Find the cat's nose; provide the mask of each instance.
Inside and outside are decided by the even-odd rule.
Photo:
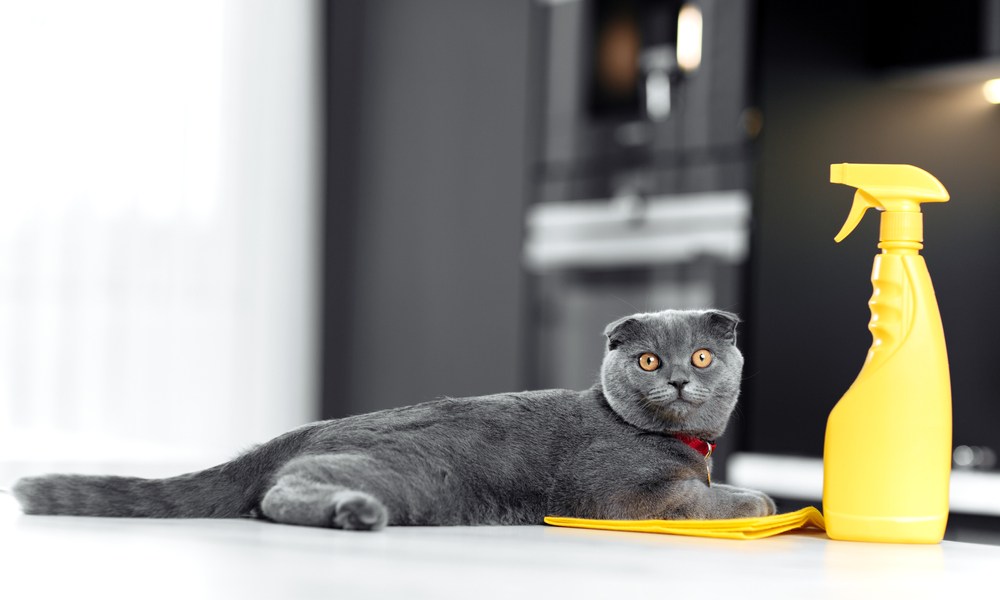
[[[690,381],[685,378],[674,378],[670,380],[669,379],[668,384],[675,387],[680,390]]]

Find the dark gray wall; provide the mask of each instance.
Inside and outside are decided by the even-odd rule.
[[[994,346],[1000,327],[993,315],[1000,302],[1000,254],[996,246],[1000,233],[1000,107],[987,105],[980,92],[981,80],[950,83],[946,77],[917,77],[865,67],[861,2],[829,4],[761,1],[760,97],[764,114],[764,131],[760,141],[755,236],[750,277],[752,285],[747,373],[749,446],[758,451],[821,454],[827,414],[860,370],[871,338],[868,330],[871,262],[878,249],[878,214],[870,214],[848,239],[838,245],[832,239],[847,217],[854,190],[829,183],[829,164],[838,162],[911,163],[936,175],[952,195],[950,204],[925,206],[925,256],[936,290],[949,348],[955,416],[955,443],[997,446],[1000,406],[994,396],[1000,382]]]
[[[336,163],[329,166],[342,175],[330,181],[328,228],[349,242],[326,244],[343,254],[328,257],[327,305],[337,312],[328,316],[324,368],[328,371],[324,414],[335,416],[415,403],[444,395],[462,396],[520,389],[523,297],[520,257],[527,178],[530,3],[526,1],[452,0],[377,0],[357,4],[344,16],[353,26],[338,25],[345,38],[357,38],[356,48],[332,46],[356,77],[341,77],[328,96],[356,98],[331,116],[348,138],[330,140],[330,160],[345,159],[353,164],[349,173]]]

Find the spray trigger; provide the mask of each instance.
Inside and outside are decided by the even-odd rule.
[[[868,209],[873,207],[883,211],[883,208],[874,197],[866,193],[862,190],[858,189],[855,194],[851,210],[846,221],[839,232],[835,237],[835,242],[840,242],[852,232],[860,222]]]

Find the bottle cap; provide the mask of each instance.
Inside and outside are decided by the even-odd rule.
[[[832,183],[840,183],[857,188],[848,218],[834,240],[839,243],[853,231],[870,207],[883,211],[880,230],[880,241],[922,242],[922,216],[919,205],[926,202],[947,202],[950,198],[946,189],[934,176],[912,165],[892,164],[859,164],[844,163],[830,165],[830,179]]]

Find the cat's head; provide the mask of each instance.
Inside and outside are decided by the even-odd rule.
[[[717,310],[687,311],[667,310],[655,313],[642,313],[623,318],[606,327],[607,349],[602,365],[601,380],[604,393],[612,409],[627,422],[645,430],[672,433],[684,433],[712,440],[722,434],[739,395],[743,358],[736,345],[736,328],[740,319],[734,314]]]

